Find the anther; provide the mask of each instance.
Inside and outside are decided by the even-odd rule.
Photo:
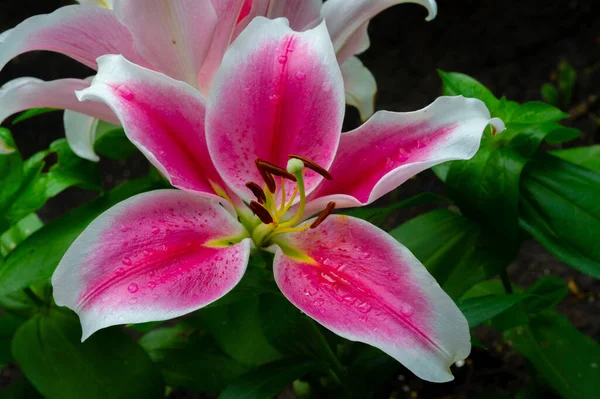
[[[292,174],[288,172],[284,169],[267,161],[257,158],[256,161],[257,167],[264,170],[272,175],[282,177],[292,181],[296,182],[296,177]]]
[[[251,201],[249,206],[250,208],[257,217],[265,224],[269,224],[273,223],[273,219],[272,216],[267,209],[262,206],[262,205],[255,201]]]
[[[265,204],[266,202],[266,196],[262,188],[256,183],[252,182],[248,182],[247,184],[246,182],[246,187],[251,190],[253,194],[256,198],[259,204]]]
[[[267,187],[271,193],[275,193],[276,189],[276,183],[271,174],[261,167],[260,158],[256,158],[255,162],[258,170],[267,186]]]
[[[335,202],[331,201],[327,205],[324,210],[320,213],[316,220],[310,225],[310,228],[313,229],[317,227],[330,215],[331,215],[334,210],[336,205]]]
[[[303,156],[292,154],[288,156],[293,159],[297,159],[302,161],[306,167],[310,169],[324,177],[324,178],[328,180],[332,180],[333,178],[329,171],[317,164],[313,161]]]

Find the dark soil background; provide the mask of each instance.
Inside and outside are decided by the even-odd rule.
[[[420,6],[409,4],[395,6],[375,18],[370,25],[371,48],[361,57],[376,77],[379,87],[377,108],[395,111],[408,111],[420,108],[432,102],[441,92],[441,84],[435,68],[466,73],[480,80],[497,95],[521,102],[541,99],[540,88],[543,83],[553,81],[559,60],[565,59],[577,70],[578,78],[569,124],[582,130],[584,134],[575,144],[584,145],[598,143],[600,108],[593,96],[600,94],[600,0],[453,0],[438,0],[439,14],[433,22],[425,22],[426,11]],[[457,377],[454,383],[441,385],[427,384],[413,378],[410,373],[399,375],[390,384],[396,398],[459,398],[482,394],[486,398],[493,397],[487,393],[506,393],[515,391],[531,382],[528,364],[521,356],[502,345],[498,335],[482,327],[477,332],[478,337],[490,350],[475,349],[464,367],[454,370]],[[542,275],[554,274],[569,282],[572,291],[559,308],[582,331],[596,340],[600,340],[600,283],[568,267],[549,254],[535,241],[526,242],[509,272],[515,282],[527,288]],[[19,76],[34,76],[48,80],[67,77],[86,77],[93,74],[91,70],[61,55],[38,52],[23,55],[11,62],[0,74],[0,85]],[[53,113],[24,122],[12,129],[19,146],[25,157],[45,148],[54,140],[63,136],[61,113]],[[70,2],[58,0],[0,0],[0,32],[9,29],[30,15],[50,12]],[[132,177],[142,174],[148,169],[143,158],[135,157],[125,163],[102,160],[101,165],[106,188]],[[72,188],[53,200],[41,212],[42,219],[49,220],[91,198],[93,194]],[[406,198],[423,191],[443,192],[443,186],[431,172],[425,172],[405,184],[393,197]],[[417,208],[402,211],[395,222],[406,221],[425,210]],[[0,387],[19,372],[6,367],[0,374]],[[349,129],[357,125],[358,118],[356,110],[349,110],[346,125]],[[178,392],[176,397],[198,397],[188,393]]]

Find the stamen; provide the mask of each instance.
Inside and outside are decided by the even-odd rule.
[[[265,204],[266,202],[266,196],[262,188],[256,183],[252,182],[248,182],[246,185],[247,188],[251,190],[253,194],[256,198],[260,205],[261,204]]]
[[[302,161],[306,167],[310,169],[324,177],[324,178],[328,180],[332,180],[333,178],[329,171],[328,171],[322,167],[311,160],[303,156],[292,154],[288,156],[293,159],[297,159]]]
[[[262,205],[255,201],[251,201],[249,206],[250,208],[253,212],[261,221],[262,222],[267,225],[273,223],[273,219],[272,216],[267,209],[262,206]]]
[[[284,169],[267,161],[257,158],[256,161],[257,167],[264,170],[272,175],[276,176],[283,177],[292,181],[296,182],[296,177],[292,174],[288,172]]]
[[[272,175],[261,167],[260,161],[262,161],[258,157],[255,161],[258,170],[267,186],[267,187],[271,193],[275,193],[276,189],[276,185],[275,180],[274,180]]]
[[[334,210],[336,205],[335,202],[331,201],[327,205],[325,209],[321,212],[317,218],[310,226],[311,230],[317,227],[323,222],[324,222],[327,217],[332,214],[333,210]]]

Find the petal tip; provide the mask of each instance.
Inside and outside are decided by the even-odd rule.
[[[491,125],[494,130],[494,135],[503,132],[506,128],[505,124],[504,123],[500,118],[495,117],[491,119],[490,118],[489,125]]]

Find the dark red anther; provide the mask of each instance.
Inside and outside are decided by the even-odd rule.
[[[271,193],[275,193],[276,189],[276,185],[275,180],[274,180],[272,175],[263,168],[261,162],[262,161],[260,158],[256,158],[255,162],[258,170],[267,186],[267,187]]]
[[[265,204],[266,202],[266,196],[262,188],[256,183],[252,182],[248,182],[247,184],[246,182],[246,187],[251,190],[253,194],[256,198],[259,203],[261,204]]]
[[[307,168],[308,168],[319,174],[328,180],[332,180],[333,178],[329,171],[328,171],[322,167],[311,160],[303,156],[292,154],[290,154],[289,157],[295,159],[301,160]]]
[[[249,206],[250,208],[257,217],[265,224],[269,224],[273,223],[273,219],[272,216],[267,209],[262,206],[262,205],[255,201],[251,201]]]
[[[288,172],[284,169],[267,161],[257,158],[256,163],[258,168],[261,169],[261,168],[272,175],[282,177],[292,181],[296,182],[296,177],[292,174]]]
[[[310,225],[310,228],[313,229],[317,227],[330,215],[331,215],[334,210],[336,205],[335,202],[331,201],[327,205],[324,210],[320,213],[316,220]]]

